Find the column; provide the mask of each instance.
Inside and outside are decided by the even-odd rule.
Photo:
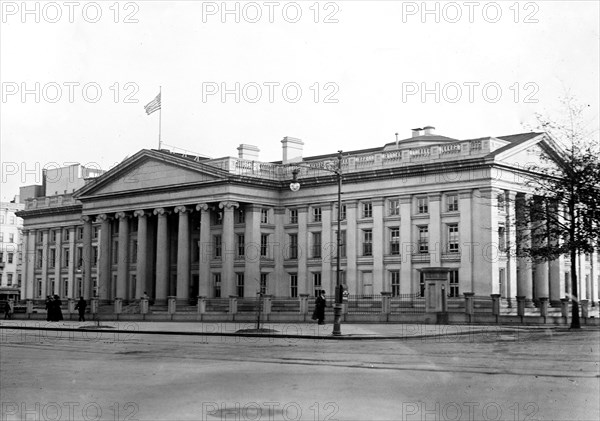
[[[25,294],[25,299],[32,299],[36,298],[35,291],[35,237],[36,233],[35,230],[29,230],[26,235],[24,232],[25,246],[25,251],[26,261],[25,259],[26,272],[23,278],[23,284],[26,285]]]
[[[212,247],[210,229],[210,207],[206,204],[198,204],[195,209],[201,212],[200,227],[199,262],[199,296],[209,297],[211,296],[210,292],[211,282],[210,263],[212,256]]]
[[[259,288],[260,278],[260,251],[261,229],[261,208],[256,205],[248,205],[245,209],[245,238],[246,244],[245,267],[244,278],[245,276],[244,297],[255,297],[256,293]]]
[[[56,233],[55,250],[55,265],[54,276],[56,280],[58,287],[58,293],[60,297],[65,298],[73,298],[73,295],[68,292],[70,291],[64,290],[64,287],[61,274],[62,258],[62,245],[61,241],[62,233],[62,229],[58,228]]]
[[[169,247],[168,236],[168,222],[167,217],[170,212],[165,210],[164,208],[158,208],[153,211],[154,215],[158,216],[156,247],[157,252],[156,261],[156,282],[155,301],[162,303],[166,303],[168,292],[169,264],[169,255],[168,251]]]
[[[358,203],[355,201],[345,201],[346,207],[346,263],[347,261],[345,278],[349,294],[358,294],[362,292],[358,290],[359,286],[357,280],[357,247],[361,247],[357,242],[357,209]]]
[[[335,291],[336,279],[335,275],[336,261],[336,239],[335,232],[337,229],[337,224],[332,226],[332,221],[337,221],[337,214],[336,210],[337,206],[337,201],[323,206],[321,239],[322,245],[322,263],[321,267],[322,285],[327,292],[327,294],[331,294]]]
[[[92,258],[92,216],[85,215],[80,219],[84,222],[83,229],[83,246],[82,250],[83,264],[83,277],[83,294],[85,299],[88,300],[91,298],[92,284],[91,286]]]
[[[310,294],[311,296],[309,282],[307,272],[307,259],[310,251],[308,247],[308,208],[304,206],[298,208],[298,270],[297,274],[298,278],[298,294]]]
[[[189,218],[189,214],[190,210],[184,206],[177,206],[174,210],[178,215],[178,230],[177,263],[177,278],[176,297],[179,302],[186,303],[189,299],[190,277],[190,241]]]
[[[506,213],[505,228],[507,252],[506,289],[506,298],[508,302],[508,306],[512,308],[512,303],[517,295],[517,268],[516,245],[516,230],[515,207],[516,193],[512,191],[505,191],[505,205]]]
[[[119,212],[114,215],[119,220],[118,247],[118,255],[117,278],[116,298],[127,299],[128,270],[129,229],[129,215],[124,212]]]
[[[400,239],[401,247],[400,251],[401,255],[400,282],[400,294],[406,294],[418,291],[418,288],[413,291],[412,270],[412,257],[413,251],[416,251],[416,244],[413,240],[412,235],[412,230],[411,211],[412,199],[410,195],[404,195],[399,197],[400,209]]]
[[[549,266],[547,261],[541,260],[534,262],[535,268],[534,274],[535,290],[535,299],[545,298],[549,298],[549,285],[548,278]],[[537,248],[549,245],[548,244],[547,222],[545,218],[532,221],[532,244]],[[543,211],[545,205],[538,197],[534,197],[534,207]]]
[[[112,298],[110,294],[111,288],[110,289],[111,275],[110,252],[112,236],[111,227],[111,221],[107,214],[99,214],[96,220],[101,224],[100,231],[99,245],[100,249],[99,254],[99,260],[97,277],[98,281],[98,297],[102,300],[108,300]]]
[[[284,226],[286,222],[286,207],[275,207],[274,211],[275,221],[275,227],[274,240],[272,246],[274,257],[273,288],[272,290],[275,297],[288,297],[290,293],[289,278],[286,274],[284,268],[284,252],[286,243]]]
[[[76,274],[79,269],[79,262],[75,260],[77,259],[76,253],[77,249],[76,244],[76,234],[77,230],[75,225],[68,228],[69,232],[69,281],[71,292],[73,297],[77,297],[77,284],[79,280]]]
[[[148,219],[149,213],[143,210],[136,210],[133,215],[137,218],[138,229],[137,234],[137,254],[136,259],[137,263],[136,268],[136,284],[135,299],[139,298],[143,296],[144,292],[148,290],[147,283],[148,285],[148,273],[147,269],[148,265],[148,245],[147,241],[148,235]]]
[[[478,222],[473,219],[472,189],[459,191],[459,206],[460,220],[459,225],[460,251],[460,256],[461,262],[459,274],[459,291],[464,292],[474,292],[473,262],[474,258],[473,227]]]
[[[384,199],[382,198],[372,199],[373,239],[373,292],[376,294],[382,291],[388,291],[392,289],[386,288],[384,268],[385,241],[383,216],[384,214]]]
[[[227,297],[231,295],[237,295],[236,291],[234,267],[234,262],[236,255],[236,249],[234,229],[234,210],[239,207],[239,203],[230,201],[219,202],[219,208],[224,210],[223,217],[222,252],[222,297]]]
[[[517,264],[517,296],[524,297],[526,302],[530,303],[533,291],[532,284],[532,263],[530,258],[525,256],[520,256],[518,251]],[[524,194],[517,194],[515,214],[516,212],[517,229],[521,231],[517,234],[517,251],[522,247],[528,248],[531,247],[531,233],[526,212],[526,198]]]
[[[48,280],[48,261],[49,245],[48,247],[49,234],[47,229],[42,230],[42,272],[41,276],[42,280],[42,288],[45,292],[42,298],[45,298],[45,296],[53,294],[53,291],[50,290],[51,286]]]
[[[497,198],[499,190],[489,187],[479,189],[479,193],[473,204],[473,250],[474,256],[472,265],[473,269],[473,287],[472,292],[478,295],[487,295],[499,293],[499,265],[498,228],[498,215]]]
[[[428,197],[429,223],[429,236],[430,234],[429,243],[430,265],[434,267],[441,265],[441,254],[445,247],[442,237],[441,216],[440,212],[441,200],[441,193],[436,193],[434,194],[429,194]]]

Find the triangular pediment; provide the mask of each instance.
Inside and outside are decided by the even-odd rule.
[[[79,190],[75,195],[79,198],[94,196],[104,196],[116,194],[143,192],[173,188],[178,188],[227,179],[227,172],[202,163],[167,154],[163,152],[143,150],[132,157],[127,159],[118,165]]]
[[[501,149],[495,156],[495,160],[509,165],[524,169],[533,168],[542,168],[556,165],[560,157],[560,148],[558,148],[556,143],[548,134],[544,133],[513,144]]]

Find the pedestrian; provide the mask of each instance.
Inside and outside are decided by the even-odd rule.
[[[79,321],[84,322],[85,322],[85,312],[87,305],[86,301],[84,299],[82,295],[75,307],[76,310],[78,310],[79,316]]]
[[[12,319],[12,316],[13,310],[11,301],[10,300],[6,302],[5,309],[5,314],[4,319],[8,319],[8,320]]]
[[[149,297],[146,291],[145,290],[142,296],[142,299],[148,300],[149,298]]]
[[[61,321],[63,320],[63,316],[61,307],[62,303],[59,296],[58,295],[54,295],[54,299],[52,301],[52,314],[51,321]]]
[[[318,295],[315,301],[315,308],[312,316],[313,320],[317,320],[318,324],[321,325],[326,324],[324,323],[326,303],[325,292],[324,290],[320,290]]]
[[[53,317],[53,305],[52,303],[53,299],[51,295],[48,295],[45,301],[45,307],[47,312],[47,316],[46,320],[50,322]]]

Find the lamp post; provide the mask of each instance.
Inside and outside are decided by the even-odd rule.
[[[336,243],[337,241],[336,272],[336,284],[335,293],[334,316],[333,335],[341,335],[342,302],[343,291],[341,283],[341,268],[340,264],[341,246],[341,201],[342,179],[342,151],[339,149],[337,157],[337,166],[335,169],[323,168],[325,170],[336,174],[337,180],[337,236]],[[298,169],[293,169],[293,179],[290,185],[290,191],[297,192],[300,188],[300,184],[297,179],[299,171]],[[295,165],[299,167],[303,165]]]

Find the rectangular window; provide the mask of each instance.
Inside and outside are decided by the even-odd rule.
[[[261,234],[260,254],[261,257],[268,257],[268,245],[269,235],[267,234]]]
[[[418,247],[419,253],[427,253],[429,252],[428,247],[429,240],[428,227],[426,226],[419,226],[418,229]]]
[[[99,250],[97,246],[93,246],[92,249],[92,265],[97,267],[98,261]],[[136,249],[136,255],[135,253],[132,257],[132,259],[136,259],[137,250]],[[137,241],[135,244],[137,249]]]
[[[115,265],[118,263],[118,251],[119,243],[117,240],[113,241],[112,256],[112,264]],[[77,265],[75,266],[80,267],[81,265],[81,261],[80,256],[81,248],[79,247],[78,246],[77,251],[76,259]]]
[[[458,270],[450,270],[449,273],[449,289],[450,287],[449,296],[452,297],[459,297],[459,283]]]
[[[260,282],[260,294],[264,295],[267,294],[268,288],[268,273],[261,273]]]
[[[498,244],[499,250],[503,252],[506,251],[506,231],[504,226],[500,226],[498,229]]]
[[[363,256],[372,256],[372,230],[370,229],[365,229],[367,230],[362,230],[363,234]]]
[[[497,194],[497,202],[498,210],[500,211],[504,211],[505,209],[505,196],[504,192]]]
[[[417,213],[420,214],[427,214],[428,212],[428,201],[427,197],[421,197],[417,198]]]
[[[297,274],[290,274],[290,297],[293,298],[297,298],[298,296],[298,278]]]
[[[93,226],[92,231],[93,240],[94,239],[98,239],[100,227],[98,226]],[[132,227],[132,233],[134,230],[133,231],[134,227],[136,232],[137,230],[137,224],[133,224]]]
[[[319,232],[313,232],[312,235],[312,257],[315,258],[320,258],[321,256],[322,247],[321,240],[321,233]]]
[[[394,228],[390,228],[390,254],[395,255],[399,255],[400,253],[400,239],[399,234],[400,236],[400,231],[399,227],[392,227]]]
[[[41,278],[37,278],[37,295],[38,297],[42,297],[42,282]]]
[[[245,254],[245,235],[243,234],[237,234],[237,256],[242,258]]]
[[[320,207],[313,207],[312,210],[313,222],[321,222],[322,220],[322,211]]]
[[[289,258],[292,259],[297,259],[298,257],[298,235],[296,234],[289,234]]]
[[[13,279],[13,275],[14,274],[11,273],[7,274],[7,284],[8,286],[12,286]]]
[[[391,216],[396,216],[400,215],[400,209],[399,200],[397,199],[391,199],[389,200],[388,215]]]
[[[341,221],[346,220],[347,210],[347,208],[345,204],[342,204],[341,207]]]
[[[7,252],[8,259],[7,263],[11,264],[13,263],[14,255],[14,254],[9,252],[8,254]]]
[[[244,273],[236,273],[236,288],[237,296],[240,297],[244,297]]]
[[[454,212],[458,211],[458,196],[454,194],[450,195],[447,195],[446,198],[447,211],[450,212]]]
[[[245,211],[243,208],[239,208],[236,213],[236,223],[240,224],[244,224],[245,222]]]
[[[362,204],[362,217],[365,218],[372,218],[372,203],[370,202],[366,202]]]
[[[312,276],[314,295],[316,297],[319,295],[322,288],[322,281],[321,272],[314,272],[313,271]]]
[[[49,266],[50,268],[54,268],[56,265],[56,249],[54,248],[50,248],[49,251]],[[10,258],[10,253],[9,255],[9,260]]]
[[[43,232],[41,231],[37,231],[37,241],[38,243],[42,243],[43,241]]]
[[[50,241],[52,242],[56,242],[57,236],[57,230],[51,230],[50,233]]]
[[[458,253],[459,251],[459,231],[458,224],[449,224],[448,227],[448,252],[451,253]]]
[[[219,273],[214,273],[213,276],[213,289],[214,297],[216,298],[220,298],[221,296],[221,274]]]
[[[346,256],[346,231],[342,229],[340,237],[340,258],[345,258]],[[334,255],[338,256],[337,255],[337,230],[335,233],[336,236],[334,240],[336,243],[335,248],[336,246],[336,252]]]
[[[63,237],[65,242],[70,240],[70,230],[67,228],[66,227],[63,231]]]
[[[269,214],[268,209],[261,209],[261,223],[264,224],[268,224],[269,222]]]
[[[70,256],[70,252],[69,248],[63,248],[62,256],[63,260],[62,264],[64,268],[65,267],[69,267]]]
[[[43,264],[43,249],[37,249],[36,252],[36,268],[42,268]]]
[[[0,263],[3,262],[3,252],[0,252]]]
[[[68,278],[64,278],[62,279],[63,283],[63,294],[66,295],[64,296],[69,295],[68,284]]]
[[[79,240],[83,240],[83,227],[77,227],[77,239]]]
[[[222,254],[222,242],[221,235],[216,235],[213,237],[214,251],[214,258],[220,258]]]
[[[391,284],[391,288],[392,296],[399,296],[400,294],[400,272],[397,270],[392,270],[391,272],[390,270]]]
[[[137,240],[132,240],[131,243],[131,247],[130,262],[133,263],[137,263],[137,254],[138,244]]]
[[[14,239],[14,233],[9,233],[9,241],[10,243],[14,243],[15,242]]]
[[[297,224],[298,222],[298,210],[296,209],[290,209],[289,212],[289,223],[292,224]]]

